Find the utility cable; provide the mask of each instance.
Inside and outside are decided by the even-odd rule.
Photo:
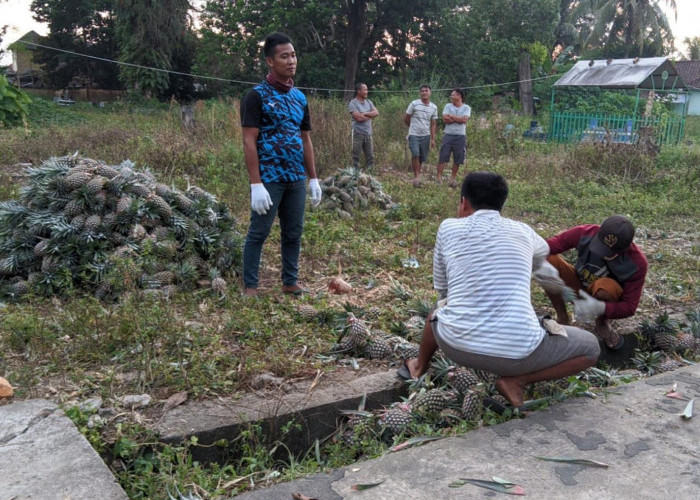
[[[84,54],[72,51],[21,40],[18,41],[23,44],[64,53],[80,57],[83,57],[108,63],[141,69],[201,79],[240,84],[255,86],[260,82],[244,81],[204,75],[200,75],[135,64],[101,57]],[[534,82],[561,76],[556,74],[541,77],[502,83],[498,83],[469,86],[457,86],[457,88],[468,90],[512,85],[527,82]],[[349,91],[345,89],[338,89],[311,87],[296,87],[299,89],[313,91],[336,92],[343,93]],[[391,90],[373,89],[372,93],[407,93],[414,90]],[[436,91],[448,91],[455,87],[434,89]]]

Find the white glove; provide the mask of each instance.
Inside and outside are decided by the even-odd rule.
[[[561,278],[556,268],[544,259],[541,264],[533,273],[533,278],[547,291],[554,294],[561,294],[562,290],[565,285],[564,281]]]
[[[582,290],[580,290],[579,295],[584,298],[574,300],[574,310],[576,317],[584,321],[588,321],[593,320],[600,316],[604,313],[606,306],[605,302],[599,300],[594,298]]]
[[[268,192],[262,183],[251,184],[251,209],[260,215],[264,215],[272,207],[273,203]]]
[[[317,178],[309,179],[309,185],[311,200],[312,207],[316,207],[320,204],[322,196],[322,191],[319,182]]]

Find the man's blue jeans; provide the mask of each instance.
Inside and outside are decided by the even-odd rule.
[[[280,220],[281,240],[282,282],[283,286],[293,286],[297,284],[299,258],[304,219],[306,194],[306,180],[301,180],[293,182],[271,183],[263,183],[274,203],[265,215],[260,215],[251,210],[251,217],[243,253],[243,279],[245,288],[257,288],[259,280],[259,269],[263,244],[268,236],[277,214]]]

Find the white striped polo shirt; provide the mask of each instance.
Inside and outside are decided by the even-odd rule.
[[[546,241],[526,224],[503,217],[496,210],[479,210],[467,217],[446,219],[440,225],[436,239],[433,268],[434,287],[443,297],[447,291],[447,305],[437,311],[440,337],[452,347],[472,353],[515,359],[525,358],[536,349],[545,335],[531,303],[530,286],[533,260],[545,258],[550,253]]]

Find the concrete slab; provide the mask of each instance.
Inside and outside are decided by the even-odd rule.
[[[515,482],[524,488],[528,497],[540,499],[582,499],[648,500],[669,499],[687,500],[700,498],[700,413],[687,421],[679,416],[688,403],[666,397],[666,392],[677,382],[677,391],[696,400],[696,414],[700,412],[700,363],[613,389],[595,399],[577,398],[531,414],[527,418],[473,431],[461,437],[449,438],[353,465],[327,474],[320,474],[237,496],[237,500],[288,500],[294,492],[325,500],[361,499],[403,500],[432,498],[443,500],[495,497],[499,494],[471,485],[450,489],[449,484],[461,478],[489,479],[496,476]],[[607,469],[537,460],[534,456],[569,457],[593,460],[610,464]],[[351,489],[354,484],[374,483],[384,481],[375,488],[360,492]]]
[[[407,387],[396,376],[395,369],[346,379],[345,383],[325,383],[323,378],[316,382],[308,380],[296,384],[283,390],[265,390],[248,393],[238,398],[218,398],[214,400],[192,401],[168,411],[153,427],[162,441],[177,443],[194,434],[202,445],[212,444],[221,439],[234,440],[246,426],[254,422],[260,425],[267,441],[271,442],[283,438],[286,445],[293,450],[308,450],[317,439],[323,439],[336,430],[340,410],[356,410],[362,397],[366,395],[366,408],[370,410],[388,405],[406,395]],[[199,447],[192,450],[194,460],[206,462],[224,460],[226,455],[236,450],[224,450],[217,447]],[[300,425],[282,436],[281,428],[291,420]]]
[[[0,406],[0,500],[55,500],[59,499],[82,500],[127,500],[127,496],[107,466],[72,422],[56,405],[46,400],[36,399]]]

